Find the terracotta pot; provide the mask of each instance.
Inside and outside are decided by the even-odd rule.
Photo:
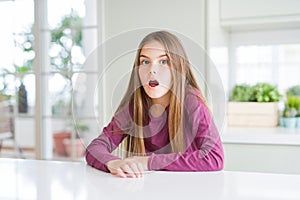
[[[75,157],[78,158],[83,156],[85,152],[85,148],[83,144],[83,143],[80,138],[76,138],[75,141]],[[71,139],[64,139],[63,144],[64,142],[66,152],[67,154],[67,156],[71,157],[72,155],[72,143]]]
[[[69,132],[58,132],[60,133],[55,133],[53,134],[54,148],[54,154],[58,156],[64,156],[64,157],[68,156],[66,151],[65,146],[63,142],[66,139],[71,138],[71,133]]]

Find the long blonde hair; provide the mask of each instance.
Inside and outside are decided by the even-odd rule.
[[[140,53],[144,45],[150,42],[156,41],[163,45],[170,61],[173,84],[172,84],[171,89],[168,119],[169,135],[169,139],[171,146],[173,152],[184,152],[183,131],[183,105],[186,87],[189,86],[197,90],[201,93],[200,89],[193,74],[185,51],[179,39],[174,35],[166,31],[158,31],[148,34],[141,42],[137,51],[128,87],[126,92],[117,110],[117,113],[124,106],[131,103],[132,107],[132,119],[136,126],[127,129],[130,134],[126,137],[124,146],[128,157],[129,156],[136,155],[146,155],[145,149],[143,131],[143,127],[145,124],[145,120],[147,117],[147,113],[151,101],[145,92],[141,84],[138,72],[139,60]]]

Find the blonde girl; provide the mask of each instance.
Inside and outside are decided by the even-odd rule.
[[[157,31],[149,34],[141,41],[136,55],[127,91],[111,121],[103,130],[101,134],[90,143],[86,150],[86,160],[88,164],[96,168],[113,174],[120,177],[141,177],[146,170],[187,171],[214,171],[223,169],[223,149],[219,134],[205,100],[191,70],[190,64],[184,49],[179,39],[174,35],[166,31]],[[111,154],[122,142],[124,151],[125,159]]]

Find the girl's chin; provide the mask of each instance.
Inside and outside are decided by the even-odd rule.
[[[167,94],[168,91],[155,91],[151,90],[151,91],[146,90],[146,93],[150,98],[155,99],[163,97],[166,93]]]

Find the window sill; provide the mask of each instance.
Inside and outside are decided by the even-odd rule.
[[[300,145],[300,129],[295,128],[291,129],[282,127],[273,127],[269,128],[261,127],[225,127],[221,135],[222,140],[224,144],[256,144],[279,145]]]

